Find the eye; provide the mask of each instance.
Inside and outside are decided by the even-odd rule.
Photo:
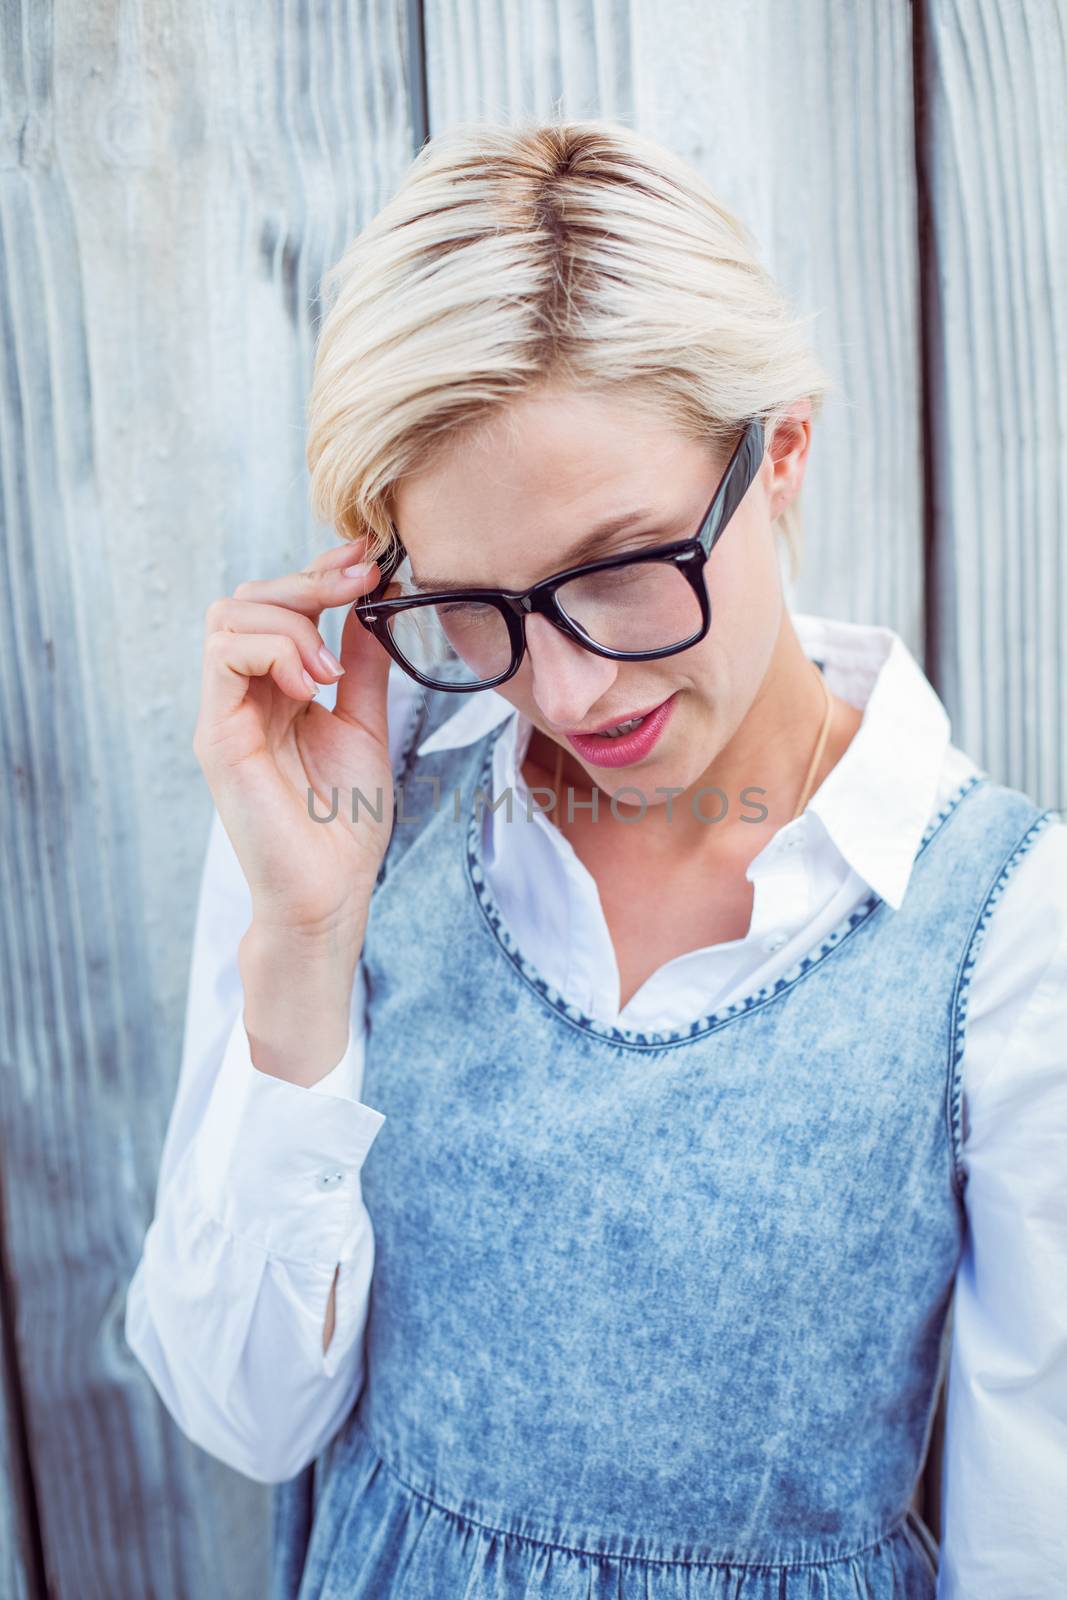
[[[642,562],[591,573],[570,581],[564,588],[570,590],[577,586],[584,592],[608,594],[643,585],[647,582],[648,571],[656,564],[649,562]]]
[[[457,614],[474,619],[496,612],[496,607],[486,603],[469,601],[438,603],[436,609],[443,615],[453,615]]]

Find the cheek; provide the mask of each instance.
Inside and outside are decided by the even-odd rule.
[[[740,527],[728,531],[705,568],[705,578],[711,603],[712,617],[710,635],[735,646],[747,644],[748,653],[760,654],[762,637],[768,634],[772,640],[779,626],[782,602],[781,576],[774,550],[773,535],[769,529]],[[732,541],[729,535],[735,531],[740,536]]]
[[[530,684],[528,660],[524,660],[518,672],[510,679],[493,692],[522,713],[529,715],[533,704],[533,698]]]
[[[725,725],[733,723],[753,699],[772,659],[781,624],[783,602],[779,575],[773,559],[769,567],[757,551],[748,550],[717,563],[713,560],[705,569],[712,614],[708,636],[683,657],[693,686],[707,703],[706,710]],[[728,555],[724,543],[714,554]]]

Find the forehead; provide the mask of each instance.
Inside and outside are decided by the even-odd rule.
[[[693,502],[710,493],[708,451],[679,433],[648,404],[624,397],[546,390],[517,401],[454,442],[423,471],[404,479],[393,496],[393,517],[417,575],[453,573],[474,583],[516,584],[524,573],[531,583],[550,569],[547,563],[601,523],[644,509],[655,518],[679,521],[693,514]]]

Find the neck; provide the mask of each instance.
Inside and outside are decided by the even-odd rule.
[[[734,825],[742,834],[776,830],[793,818],[807,780],[808,798],[842,754],[836,712],[844,709],[827,692],[818,670],[805,654],[787,612],[783,612],[783,621],[766,671],[751,705],[691,786],[693,790],[706,787],[720,789],[729,799]],[[743,812],[751,815],[757,803],[768,810],[765,826],[737,820]],[[827,716],[828,700],[830,707],[829,731],[813,773],[812,764]],[[741,797],[745,790],[760,790],[746,806]],[[723,835],[731,830],[728,817],[720,827]]]

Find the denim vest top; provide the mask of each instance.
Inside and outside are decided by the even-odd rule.
[[[317,1460],[275,1493],[272,1600],[885,1600],[936,1595],[937,1544],[910,1505],[929,1438],[948,1340],[950,1297],[964,1236],[960,1069],[970,976],[987,921],[1012,869],[1051,818],[1023,794],[974,773],[927,827],[899,910],[872,894],[788,972],[744,1000],[668,1033],[628,1031],[590,1018],[542,979],[505,926],[480,864],[482,833],[497,727],[472,746],[416,757],[417,745],[456,708],[450,694],[428,693],[399,765],[399,812],[373,899],[365,943],[367,1030],[363,1099],[386,1114],[361,1175],[376,1242],[362,1386],[344,1423]]]

